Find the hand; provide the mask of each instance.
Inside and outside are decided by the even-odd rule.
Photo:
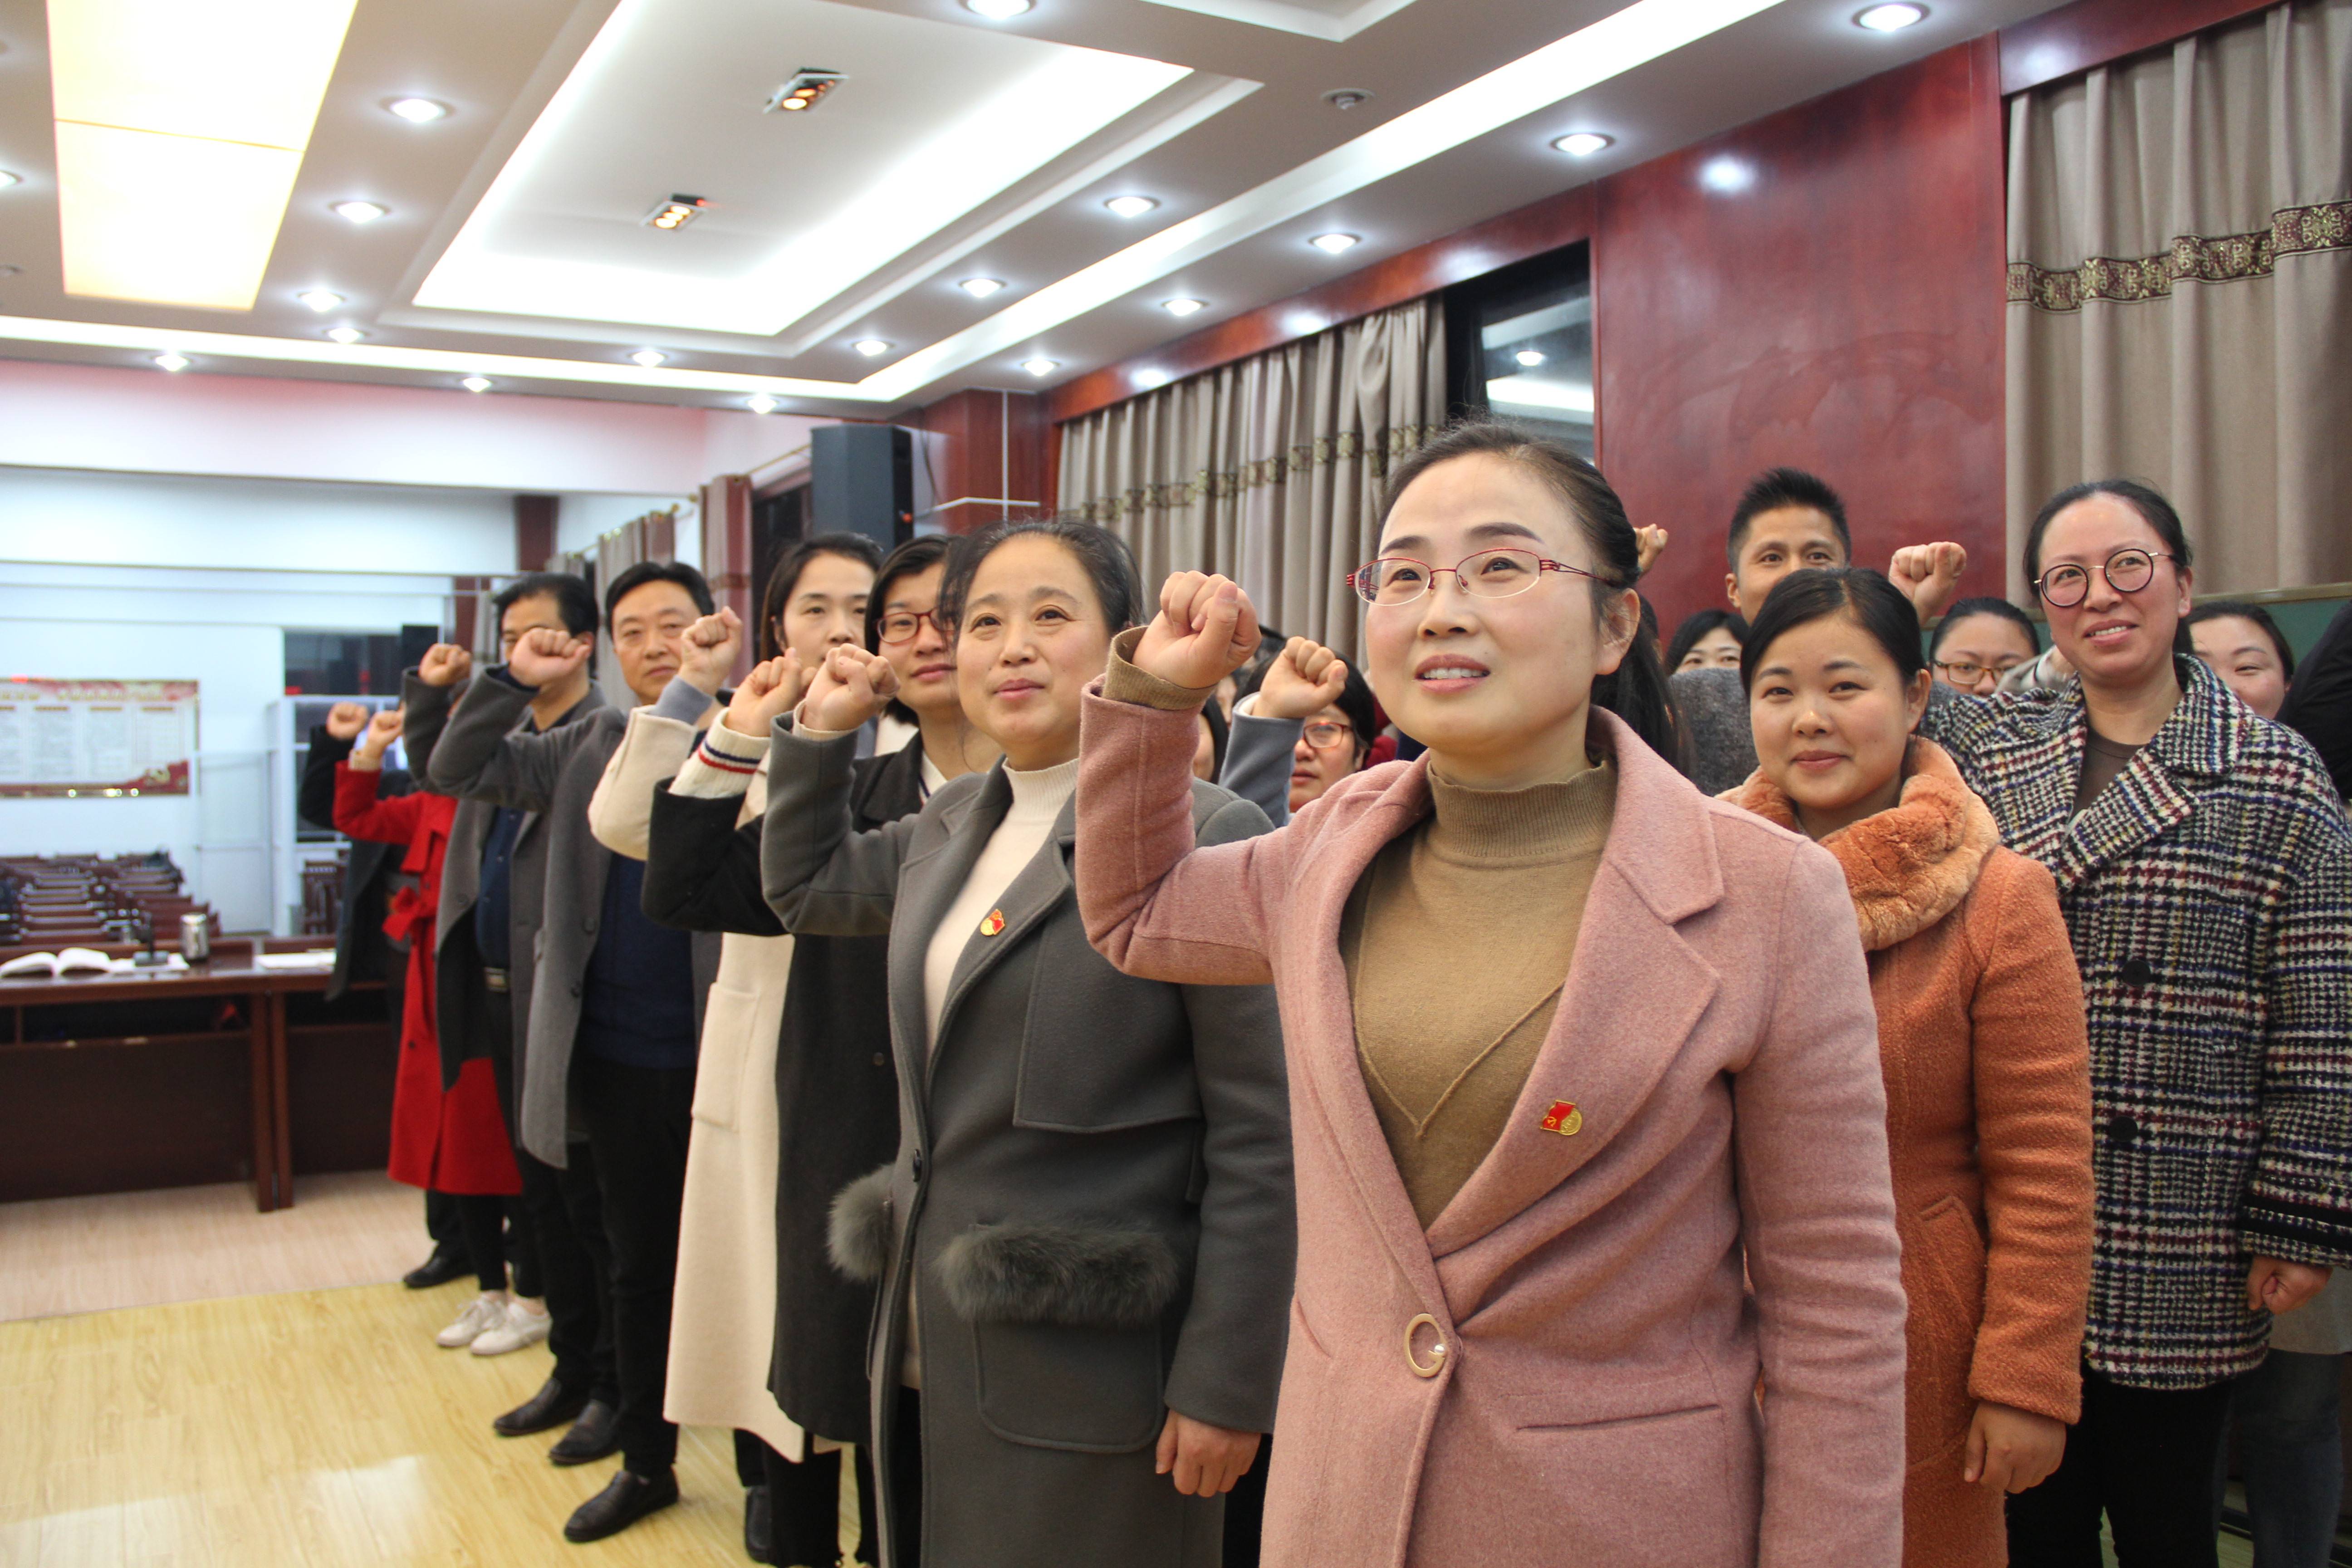
[[[1937,616],[1958,595],[1958,579],[1969,564],[1966,548],[1948,542],[1905,547],[1895,552],[1887,572],[1891,583],[1912,601],[1922,625]]]
[[[677,678],[707,694],[716,696],[732,668],[742,641],[742,622],[732,608],[723,606],[714,615],[704,616],[688,626],[680,643],[681,661]]]
[[[1250,1469],[1262,1442],[1262,1434],[1225,1428],[1199,1421],[1171,1409],[1158,1444],[1155,1474],[1171,1474],[1179,1493],[1207,1498],[1226,1493]]]
[[[392,709],[377,711],[370,721],[366,731],[350,761],[350,765],[360,771],[376,771],[380,769],[383,752],[403,731],[404,717],[400,710]]]
[[[1295,637],[1267,668],[1258,689],[1255,713],[1261,717],[1305,721],[1337,701],[1344,689],[1348,667],[1333,651],[1303,637]]]
[[[337,741],[351,742],[356,739],[368,723],[369,711],[365,706],[357,702],[339,701],[332,706],[323,725],[330,736]]]
[[[775,720],[798,706],[807,683],[797,653],[788,650],[784,655],[755,665],[737,689],[721,721],[729,731],[749,737],[764,737],[770,735]]]
[[[2330,1275],[2330,1268],[2257,1256],[2250,1269],[2246,1298],[2250,1310],[2269,1310],[2274,1317],[2294,1311],[2308,1302],[2325,1286]]]
[[[1137,668],[1173,684],[1195,689],[1209,689],[1252,658],[1260,641],[1256,615],[1246,595],[1229,578],[1193,572],[1172,573],[1161,588],[1159,610],[1139,642],[1134,661]]]
[[[1981,1484],[1997,1494],[2023,1492],[2042,1483],[2058,1466],[2063,1456],[2068,1429],[2063,1423],[2039,1414],[1988,1401],[1978,1404],[1968,1435],[1964,1454],[1963,1481]]]
[[[424,685],[439,688],[449,687],[466,679],[471,674],[472,656],[468,650],[453,644],[435,644],[427,649],[420,662],[417,677]]]
[[[899,687],[896,671],[883,656],[870,653],[852,644],[835,647],[811,679],[798,709],[797,725],[803,729],[837,732],[853,731],[880,714]]]
[[[1635,529],[1638,552],[1637,572],[1646,574],[1669,543],[1669,534],[1662,526],[1645,526]]]
[[[593,641],[556,628],[540,626],[524,634],[510,655],[508,668],[515,681],[536,689],[560,680],[583,666],[593,649]]]

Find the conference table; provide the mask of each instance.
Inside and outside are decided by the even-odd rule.
[[[398,1048],[396,1026],[382,1017],[382,985],[356,986],[337,1005],[323,1004],[331,963],[293,957],[321,947],[320,939],[222,938],[207,961],[180,969],[0,978],[0,1202],[249,1179],[259,1212],[292,1206],[299,1141],[307,1170],[357,1169],[381,1163],[388,1133],[391,1080]],[[120,958],[138,950],[121,946],[100,950]]]

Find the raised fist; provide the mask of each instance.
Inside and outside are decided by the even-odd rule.
[[[1635,528],[1638,552],[1637,571],[1645,574],[1668,545],[1669,534],[1663,527],[1647,526]]]
[[[743,626],[734,609],[722,606],[716,614],[700,617],[687,627],[680,643],[681,661],[677,678],[709,696],[720,690],[741,646]]]
[[[332,706],[324,722],[324,728],[332,739],[352,742],[367,725],[369,711],[363,704],[349,701],[339,701]]]
[[[1255,714],[1260,717],[1305,721],[1338,700],[1344,688],[1348,667],[1333,651],[1303,637],[1295,637],[1267,668],[1257,692]]]
[[[721,721],[728,730],[745,736],[767,736],[775,720],[798,706],[807,683],[797,653],[788,650],[785,654],[755,666],[738,687]]]
[[[1958,580],[1968,565],[1968,552],[1958,543],[1943,542],[1905,547],[1895,552],[1887,573],[1891,583],[1911,600],[1922,624],[1939,615],[1958,595]]]
[[[380,768],[383,752],[403,731],[404,717],[399,709],[385,709],[373,714],[350,761],[350,765],[362,771],[374,771]]]
[[[1249,660],[1260,643],[1256,614],[1246,595],[1229,577],[1181,571],[1169,576],[1160,591],[1159,609],[1137,647],[1134,661],[1137,668],[1171,683],[1195,689],[1210,689]]]
[[[851,644],[834,647],[810,680],[798,710],[799,728],[835,732],[852,731],[879,715],[898,689],[898,676],[887,658]]]
[[[583,666],[593,650],[593,641],[556,628],[540,626],[524,634],[509,656],[509,671],[521,684],[536,688],[560,680]]]
[[[420,663],[417,679],[425,685],[437,688],[446,688],[461,682],[470,675],[473,657],[467,649],[453,644],[436,644],[427,648]]]

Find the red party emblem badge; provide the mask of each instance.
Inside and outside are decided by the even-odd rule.
[[[1571,1137],[1580,1131],[1583,1122],[1582,1112],[1572,1101],[1555,1100],[1542,1119],[1541,1125],[1544,1130]]]
[[[1006,921],[1002,910],[998,909],[991,911],[979,925],[979,931],[982,936],[991,937],[1000,933],[1005,927]]]

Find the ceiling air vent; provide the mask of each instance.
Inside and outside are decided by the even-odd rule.
[[[838,84],[845,79],[843,72],[817,68],[803,68],[789,80],[778,88],[763,104],[763,111],[802,111],[813,108]]]

